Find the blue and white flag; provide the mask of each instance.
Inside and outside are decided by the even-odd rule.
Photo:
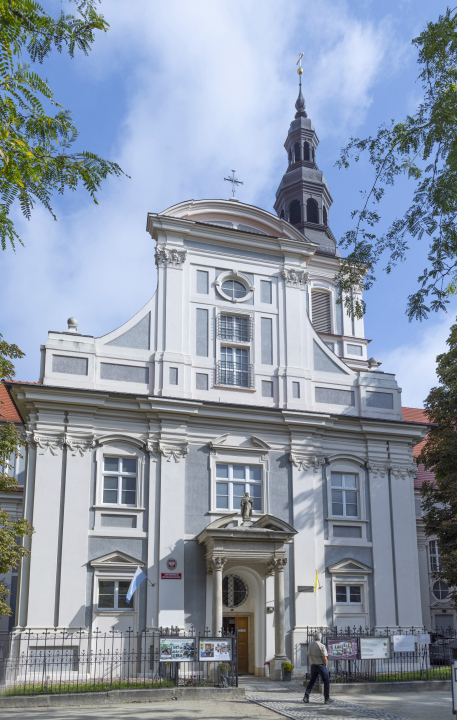
[[[141,583],[147,578],[146,574],[142,570],[138,566],[132,579],[126,596],[126,601],[129,603],[134,593]]]

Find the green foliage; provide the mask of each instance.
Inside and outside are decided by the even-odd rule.
[[[61,13],[57,19],[50,17],[35,0],[0,0],[0,241],[2,249],[21,241],[10,216],[13,205],[18,202],[23,214],[28,220],[36,203],[43,205],[56,220],[51,204],[52,195],[56,192],[63,194],[65,190],[75,190],[81,183],[95,202],[102,181],[109,175],[119,176],[124,173],[118,165],[87,151],[71,152],[72,145],[79,135],[71,118],[71,113],[55,101],[53,93],[47,83],[22,60],[27,57],[33,62],[42,63],[54,47],[61,53],[64,49],[72,58],[76,49],[88,54],[96,31],[108,31],[106,20],[95,11],[95,0],[83,0],[76,5],[78,16]],[[46,113],[43,101],[57,110],[52,116]]]
[[[435,477],[435,484],[424,482],[421,490],[423,499],[422,506],[425,512],[424,519],[426,534],[437,537],[441,552],[441,566],[435,577],[444,580],[450,587],[453,601],[457,602],[457,427],[456,423],[457,413],[457,323],[451,327],[450,335],[447,341],[449,351],[437,357],[437,373],[440,385],[431,390],[425,402],[425,409],[431,422],[436,424],[430,431],[425,445],[418,459],[428,469],[433,470]]]
[[[26,683],[9,688],[0,692],[0,696],[32,695],[58,693],[76,693],[99,692],[106,692],[111,690],[128,689],[163,689],[175,687],[175,683],[167,679],[162,679],[159,681],[152,681],[147,679],[136,681],[133,679],[129,681],[100,682],[96,680],[92,682],[71,683],[45,680],[44,682]]]
[[[352,138],[342,151],[337,166],[348,169],[351,160],[357,163],[364,152],[374,169],[374,180],[370,189],[362,192],[363,204],[361,209],[351,212],[356,225],[342,237],[341,246],[349,252],[338,275],[341,289],[341,299],[352,316],[361,317],[366,309],[354,289],[361,285],[367,291],[376,279],[375,269],[380,261],[387,261],[384,270],[388,273],[406,258],[411,237],[429,242],[428,264],[419,277],[417,291],[408,298],[407,313],[409,319],[425,319],[430,311],[443,310],[457,287],[457,135],[457,12],[448,8],[436,23],[430,22],[421,34],[411,42],[418,48],[419,79],[424,94],[417,111],[400,122],[380,126],[375,136],[362,139]],[[414,184],[413,200],[401,217],[395,219],[384,234],[378,234],[375,229],[382,216],[376,210],[384,197],[386,188],[393,186],[400,176],[407,176]]]
[[[25,519],[13,520],[10,514],[0,507],[0,576],[19,566],[21,558],[29,553],[26,547],[18,541],[18,538],[30,537],[33,531],[31,526]],[[12,459],[16,456],[20,456],[20,449],[24,442],[14,423],[8,422],[0,426],[0,492],[10,493],[18,487],[17,480],[9,473],[13,470]],[[14,376],[14,368],[11,359],[21,358],[23,354],[16,345],[10,345],[4,341],[0,334],[0,378]],[[12,614],[7,599],[9,592],[4,583],[0,582],[0,616]]]

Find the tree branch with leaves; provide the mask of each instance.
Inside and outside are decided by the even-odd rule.
[[[358,162],[364,153],[375,170],[372,185],[362,192],[362,206],[350,214],[356,225],[347,231],[340,242],[342,248],[349,251],[337,276],[341,290],[340,300],[353,317],[362,317],[365,311],[362,301],[353,297],[352,288],[357,285],[368,291],[376,280],[376,269],[381,262],[388,275],[399,262],[406,260],[412,239],[428,241],[428,264],[418,278],[418,290],[408,297],[407,312],[409,319],[425,320],[430,312],[445,309],[451,296],[457,293],[457,85],[457,15],[455,10],[448,9],[436,22],[430,22],[420,36],[411,41],[418,48],[419,80],[422,86],[423,96],[416,113],[407,116],[404,121],[380,126],[376,135],[363,139],[352,138],[347,146],[343,148],[336,164],[339,168],[348,168],[352,161]],[[383,234],[376,231],[382,217],[379,209],[387,189],[393,187],[399,178],[406,176],[415,184],[412,202],[401,217],[395,219]]]

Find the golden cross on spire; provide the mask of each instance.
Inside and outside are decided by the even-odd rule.
[[[301,64],[301,60],[304,54],[302,51],[299,55],[299,56],[298,60],[296,64],[299,65],[297,72],[300,76],[303,74],[303,69]]]

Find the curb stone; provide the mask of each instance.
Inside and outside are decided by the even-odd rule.
[[[365,683],[330,683],[330,693],[332,696],[337,695],[355,694],[359,695],[379,693],[386,693],[410,691],[419,692],[423,692],[445,690],[451,690],[451,680],[426,680],[424,681],[401,681]],[[323,684],[313,686],[313,693],[323,694]],[[307,680],[302,684],[306,686]]]
[[[177,688],[157,689],[115,690],[103,692],[83,693],[74,693],[21,696],[0,696],[0,710],[5,708],[37,708],[54,707],[115,705],[116,704],[160,702],[166,700],[224,700],[238,698],[245,699],[245,689],[240,687],[236,688],[184,688]]]

